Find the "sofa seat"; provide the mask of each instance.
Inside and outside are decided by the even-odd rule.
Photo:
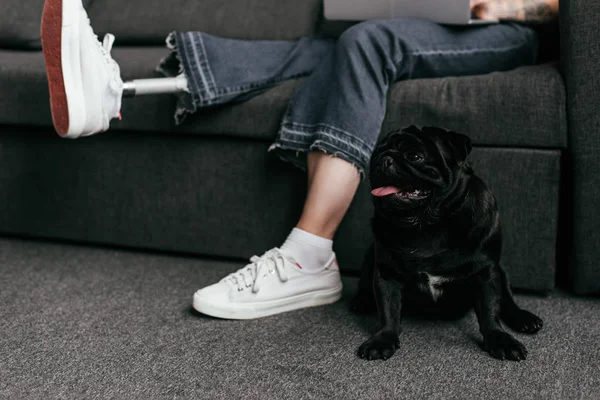
[[[52,132],[47,86],[42,56],[39,52],[0,50],[0,126],[4,127],[0,140],[0,210],[0,233],[243,259],[280,244],[298,218],[305,197],[306,175],[267,152],[297,81],[284,83],[244,103],[204,110],[178,127],[174,126],[175,95],[147,96],[123,102],[123,121],[113,121],[111,132],[83,140],[65,141]],[[503,260],[514,287],[544,292],[555,287],[561,155],[566,144],[564,89],[557,69],[544,65],[475,77],[417,80],[395,84],[391,92],[384,132],[412,123],[444,126],[471,135],[476,145],[471,157],[475,168],[497,197],[503,223]],[[372,212],[368,182],[363,182],[336,238],[335,249],[343,271],[356,274],[371,237],[369,222]],[[113,50],[126,79],[158,76],[154,69],[167,50],[161,47],[124,47]]]
[[[557,69],[549,64],[519,68],[513,71],[470,77],[453,77],[438,79],[425,79],[395,83],[388,100],[388,111],[382,131],[386,132],[410,124],[435,124],[469,134],[476,145],[514,147],[565,148],[567,144],[564,85]],[[176,99],[172,95],[147,96],[124,100],[122,121],[113,121],[111,129],[144,132],[159,132],[227,136],[272,141],[294,89],[303,79],[298,79],[281,84],[246,102],[202,110],[189,118],[180,126],[175,126],[173,115]],[[3,95],[0,101],[0,124],[17,125],[52,126],[42,54],[38,52],[0,50],[0,91]],[[120,65],[124,80],[161,76],[155,70],[157,63],[169,53],[164,47],[118,47],[113,50],[114,57]],[[525,118],[521,115],[524,109],[537,111]]]

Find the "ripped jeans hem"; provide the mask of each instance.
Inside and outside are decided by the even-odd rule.
[[[345,151],[329,141],[318,139],[309,144],[300,143],[293,141],[289,141],[283,138],[279,138],[269,147],[268,151],[273,152],[281,159],[286,162],[290,162],[293,165],[305,171],[307,170],[307,155],[309,152],[320,151],[348,162],[356,168],[360,176],[360,179],[363,180],[365,176],[366,164],[365,160],[350,153]]]
[[[166,39],[166,45],[170,52],[169,55],[162,59],[156,69],[156,71],[162,74],[166,77],[174,77],[183,74],[187,81],[190,82],[184,67],[184,65],[177,41],[177,32],[171,32]],[[188,90],[181,92],[175,94],[177,98],[177,103],[174,115],[175,124],[179,125],[185,120],[187,116],[196,112],[198,108],[195,96]]]

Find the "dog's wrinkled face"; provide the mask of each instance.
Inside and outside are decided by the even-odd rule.
[[[412,209],[429,205],[440,201],[456,186],[459,176],[470,169],[466,161],[471,149],[471,142],[467,136],[438,128],[428,127],[420,129],[415,126],[411,126],[402,130],[394,132],[384,139],[375,150],[371,159],[370,174],[371,190],[376,202],[389,208],[404,209]]]

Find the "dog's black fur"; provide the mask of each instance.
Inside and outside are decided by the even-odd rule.
[[[365,258],[358,293],[352,302],[352,309],[363,314],[378,310],[380,330],[358,348],[358,356],[367,359],[389,359],[399,346],[401,311],[417,311],[433,317],[452,318],[462,316],[474,307],[482,335],[484,347],[492,356],[500,359],[523,360],[527,354],[525,347],[502,328],[500,321],[515,331],[534,334],[543,326],[543,320],[516,305],[511,293],[507,276],[500,263],[501,247],[501,228],[495,199],[482,180],[475,175],[467,159],[471,149],[470,139],[465,135],[431,127],[420,129],[414,125],[386,137],[375,151],[371,159],[370,178],[372,188],[393,187],[402,189],[401,193],[374,197],[375,213],[372,222],[374,241]]]

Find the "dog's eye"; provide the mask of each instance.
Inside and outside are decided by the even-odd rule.
[[[417,162],[422,160],[423,159],[419,154],[410,152],[408,152],[404,154],[405,159],[409,161],[410,162]]]

